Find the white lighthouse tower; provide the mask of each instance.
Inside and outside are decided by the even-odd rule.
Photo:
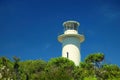
[[[62,57],[65,57],[71,60],[75,63],[76,66],[78,66],[81,60],[80,49],[80,42],[81,44],[84,40],[84,35],[79,34],[78,32],[78,28],[80,25],[80,23],[76,21],[67,21],[63,23],[64,29],[64,34],[63,34],[59,36],[58,37],[58,41],[62,43]]]

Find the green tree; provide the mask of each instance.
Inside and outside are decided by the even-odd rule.
[[[20,59],[16,57],[13,58],[15,62],[11,61],[5,57],[0,57],[0,80],[7,80],[11,79],[18,80],[120,80],[120,67],[116,65],[110,64],[101,64],[101,63],[104,59],[104,55],[101,53],[97,53],[95,54],[91,54],[87,56],[83,62],[81,62],[79,66],[75,66],[73,62],[70,60],[66,58],[61,57],[52,59],[47,62],[46,62],[42,60],[32,60],[20,61]]]
[[[100,66],[100,61],[101,63],[104,59],[104,54],[102,53],[94,53],[96,54],[91,54],[86,57],[85,60],[86,63],[93,63],[96,67],[100,68],[101,64]]]
[[[59,58],[55,58],[50,60],[47,65],[45,69],[46,71],[46,76],[45,80],[72,80],[73,78],[73,71],[75,67],[74,63],[66,58],[61,57]]]
[[[106,64],[102,66],[104,67],[101,68],[101,75],[100,76],[104,79],[113,79],[117,78],[120,79],[120,69],[117,65],[109,64],[110,65]]]
[[[92,64],[94,69],[93,68],[94,72],[94,76],[99,80],[100,79],[99,74],[100,76],[100,68],[102,67],[101,63],[104,59],[104,54],[102,53],[96,53],[88,55],[85,59],[85,63],[90,64]]]
[[[26,61],[20,62],[20,69],[23,75],[22,75],[24,79],[25,80],[30,80],[28,79],[37,80],[41,80],[45,77],[45,73],[44,70],[47,64],[45,61],[41,60],[28,60]]]
[[[4,57],[0,57],[0,70],[1,78],[4,79],[11,79],[12,77],[13,68],[12,70],[13,67],[13,64],[8,58]]]
[[[20,59],[14,56],[13,58],[14,60],[14,68],[13,66],[14,70],[15,74],[16,74],[14,78],[17,80],[20,80],[20,76],[19,69],[19,63]]]

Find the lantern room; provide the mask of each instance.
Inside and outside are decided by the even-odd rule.
[[[67,21],[63,23],[64,29],[64,34],[78,34],[78,27],[80,26],[79,22],[75,21]]]

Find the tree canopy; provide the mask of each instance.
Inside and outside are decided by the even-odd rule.
[[[66,58],[61,57],[55,58],[50,59],[48,62],[43,60],[32,60],[20,61],[20,59],[16,57],[13,57],[14,61],[12,61],[5,57],[0,57],[0,80],[120,80],[120,67],[116,65],[112,64],[104,64],[103,61],[105,57],[103,53],[94,53],[96,54],[91,54],[87,56],[83,62],[81,62],[79,66],[75,66],[74,62]]]

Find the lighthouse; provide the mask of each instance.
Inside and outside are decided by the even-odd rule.
[[[65,57],[71,60],[75,63],[76,66],[78,66],[81,60],[80,45],[84,40],[84,35],[82,35],[78,33],[78,29],[80,25],[80,23],[76,21],[67,21],[63,23],[64,29],[64,34],[58,36],[58,40],[61,44],[62,42],[62,57]]]

